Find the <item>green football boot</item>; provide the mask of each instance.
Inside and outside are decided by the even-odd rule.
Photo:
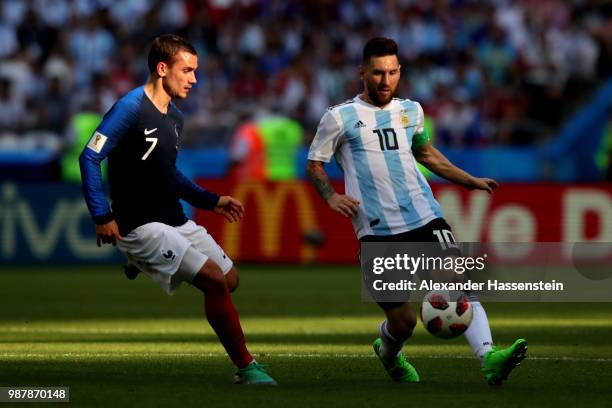
[[[234,383],[237,384],[268,385],[278,385],[276,381],[267,373],[264,366],[254,361],[245,367],[238,369],[234,377]]]
[[[523,339],[518,339],[509,347],[505,349],[500,349],[495,347],[490,351],[485,354],[484,360],[484,364],[481,370],[489,385],[494,386],[499,386],[505,381],[512,370],[519,365],[526,356],[528,348],[527,340]]]
[[[411,382],[415,383],[420,381],[420,378],[416,370],[401,354],[396,357],[392,364],[386,363],[380,354],[380,350],[382,341],[379,337],[373,343],[373,350],[380,360],[393,381],[400,382]]]

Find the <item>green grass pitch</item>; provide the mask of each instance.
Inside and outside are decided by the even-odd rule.
[[[382,316],[376,305],[360,302],[360,273],[357,268],[274,266],[241,266],[241,286],[235,295],[250,349],[280,383],[277,388],[232,385],[233,368],[202,315],[202,301],[198,291],[185,285],[172,297],[167,296],[144,276],[129,282],[118,267],[24,268],[0,267],[0,386],[69,386],[73,406],[97,406],[302,407],[342,406],[359,407],[479,406],[486,407],[525,406],[551,407],[572,406],[610,406],[612,399],[612,304],[486,304],[496,344],[506,346],[519,336],[529,339],[529,357],[502,388],[488,388],[464,338],[443,342],[426,333],[420,325],[404,351],[423,379],[419,384],[392,384],[370,348]]]

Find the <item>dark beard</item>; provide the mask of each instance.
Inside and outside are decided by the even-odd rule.
[[[374,105],[380,107],[386,105],[391,102],[395,94],[395,90],[390,93],[388,98],[383,100],[379,98],[378,93],[376,87],[372,88],[368,87],[368,95],[370,99]]]

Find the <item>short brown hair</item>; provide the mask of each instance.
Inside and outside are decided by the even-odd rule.
[[[371,57],[379,57],[391,55],[398,55],[398,48],[397,43],[393,40],[388,38],[380,37],[376,37],[369,40],[364,47],[363,52],[363,63],[368,63]]]
[[[181,51],[185,51],[197,56],[195,48],[185,38],[172,34],[165,34],[155,38],[151,46],[148,56],[148,67],[150,74],[155,74],[157,71],[157,64],[160,62],[164,62],[171,65],[173,57],[177,55]]]

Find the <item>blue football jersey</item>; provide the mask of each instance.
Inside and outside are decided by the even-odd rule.
[[[135,89],[117,101],[104,117],[80,156],[80,162],[84,195],[90,212],[96,224],[103,224],[116,219],[122,236],[140,225],[152,222],[159,222],[174,226],[183,225],[187,220],[179,200],[183,199],[198,208],[211,209],[216,206],[219,196],[203,189],[186,178],[176,167],[176,162],[184,120],[182,112],[170,102],[167,113],[160,112],[145,93],[142,86]],[[108,156],[110,192],[112,211],[104,192],[100,168],[100,162]]]

